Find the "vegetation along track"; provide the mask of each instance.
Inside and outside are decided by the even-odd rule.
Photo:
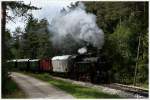
[[[64,78],[60,77],[53,76],[54,79],[59,79],[65,81],[71,82],[73,84],[77,84],[88,87],[91,87],[104,92],[112,94],[116,94],[120,96],[120,97],[127,98],[148,98],[148,89],[146,89],[138,87],[127,85],[120,84],[116,83],[106,84],[94,84],[87,82],[77,81]]]

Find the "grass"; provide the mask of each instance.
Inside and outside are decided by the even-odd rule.
[[[141,88],[148,89],[149,89],[149,84],[147,83],[136,83],[136,86]],[[132,86],[134,85],[132,84],[127,84]]]
[[[137,84],[137,86],[147,89],[149,89],[149,85],[146,83],[140,83],[142,84]]]
[[[7,81],[6,87],[6,91],[8,91],[4,94],[2,94],[2,98],[26,98],[26,95],[25,94],[18,86],[13,80],[9,79]]]
[[[58,88],[62,89],[62,90],[67,92],[74,96],[74,97],[79,98],[120,98],[119,96],[115,95],[113,95],[101,92],[95,89],[81,86],[80,85],[72,84],[69,82],[61,81],[63,80],[53,79],[50,75],[46,74],[39,74],[27,73],[25,73],[29,75],[37,78],[47,82],[57,87]]]
[[[146,84],[142,84],[142,88],[143,87],[147,89],[149,89],[149,85],[145,83]]]

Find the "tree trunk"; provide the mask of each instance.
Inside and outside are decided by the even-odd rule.
[[[2,68],[1,66],[2,70],[2,94],[8,93],[7,92],[7,88],[6,90],[7,86],[6,85],[8,76],[6,66],[7,66],[6,63],[7,56],[6,55],[6,51],[5,36],[5,29],[6,25],[5,27],[6,23],[6,2],[2,2],[1,8],[2,6],[1,10],[2,8],[1,16],[2,14],[1,25],[1,33],[2,31],[1,39],[2,47],[1,51],[2,49],[1,55],[2,53],[2,61],[1,59],[2,63]]]
[[[136,64],[134,74],[134,80],[133,85],[136,86],[137,75],[138,67],[139,54],[140,50],[140,46],[141,36],[141,32],[139,38],[139,39],[138,43],[139,41],[138,45],[137,56],[136,60]]]
[[[1,26],[2,37],[1,41],[2,45],[2,62],[6,62],[5,61],[7,58],[6,54],[6,50],[5,37],[6,21],[6,2],[2,2],[2,17],[1,22],[2,28]]]

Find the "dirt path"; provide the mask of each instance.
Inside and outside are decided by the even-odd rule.
[[[44,98],[59,99],[68,99],[66,98],[70,99],[73,99],[74,97],[67,93],[63,91],[58,89],[59,88],[56,88],[53,86],[47,83],[37,79],[30,76],[15,72],[12,72],[11,75],[12,79],[18,83],[18,84],[25,93],[27,94],[28,98]]]

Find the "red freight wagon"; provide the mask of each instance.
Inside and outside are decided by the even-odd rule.
[[[52,71],[52,66],[51,59],[41,59],[40,62],[40,70],[43,71]]]

